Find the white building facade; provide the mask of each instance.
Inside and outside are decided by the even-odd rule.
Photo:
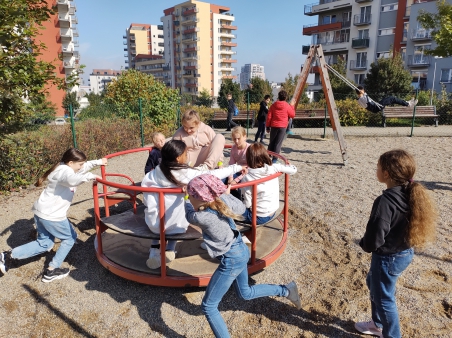
[[[263,79],[261,80],[265,80],[265,74],[264,67],[259,64],[246,64],[241,68],[240,79],[240,87],[242,90],[246,89],[251,79],[257,77]]]

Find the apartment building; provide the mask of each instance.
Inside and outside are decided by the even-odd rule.
[[[121,75],[122,70],[103,69],[93,69],[93,70],[89,77],[88,82],[89,88],[89,93],[99,94],[103,92],[111,81]]]
[[[162,25],[156,25],[133,23],[126,30],[126,34],[122,36],[124,40],[123,42],[125,54],[124,54],[126,66],[126,69],[130,68],[135,69],[135,58],[138,54],[151,55],[163,55],[164,50],[163,29]]]
[[[55,6],[57,12],[47,20],[42,22],[43,28],[37,36],[36,39],[46,45],[46,48],[38,58],[42,60],[56,65],[56,73],[58,77],[65,78],[70,75],[76,73],[79,68],[80,55],[77,49],[79,45],[78,39],[79,35],[77,28],[76,6],[74,1],[70,0],[55,0],[48,3],[48,7]],[[49,100],[55,105],[57,112],[57,116],[64,116],[64,111],[62,104],[65,94],[65,90],[60,90],[54,86],[48,86]],[[78,86],[74,86],[71,90],[78,91]]]
[[[246,89],[251,79],[257,77],[263,79],[261,80],[265,80],[265,76],[264,67],[259,64],[246,64],[242,67],[241,68],[241,72],[239,76],[240,82],[240,87],[242,90]]]
[[[135,69],[141,72],[154,76],[154,78],[163,82],[169,87],[169,83],[170,73],[168,69],[165,64],[165,60],[162,55],[138,54],[135,58]]]
[[[425,9],[431,12],[436,12],[435,1],[428,0],[402,0],[320,0],[322,1],[304,6],[304,14],[310,16],[318,16],[318,24],[303,26],[303,35],[311,36],[311,44],[321,44],[325,55],[325,60],[330,64],[336,64],[340,58],[346,61],[347,69],[346,76],[357,84],[362,84],[372,62],[379,58],[385,58],[396,53],[401,53],[407,68],[413,74],[413,84],[416,88],[427,89],[433,85],[433,80],[427,81],[427,76],[433,78],[434,71],[429,69],[432,64],[432,58],[424,56],[424,51],[433,47],[434,43],[431,38],[431,34],[421,27],[416,19],[420,9]],[[311,70],[315,75],[314,85],[310,86],[310,90],[319,91],[323,90],[319,81],[318,68],[314,66]],[[307,54],[310,46],[303,46],[303,54]],[[437,78],[441,78],[442,70],[440,74],[436,74]],[[447,63],[441,60],[441,67]]]
[[[237,46],[235,32],[238,27],[233,25],[235,18],[230,12],[230,8],[194,0],[190,0],[164,10],[164,15],[161,19],[163,25],[165,66],[163,70],[168,72],[168,77],[165,82],[173,88],[178,88],[181,94],[196,96],[204,89],[208,90],[213,98],[217,96],[223,79],[233,79],[237,77],[231,74],[235,69],[233,65],[238,61],[232,57],[237,53],[233,48]]]

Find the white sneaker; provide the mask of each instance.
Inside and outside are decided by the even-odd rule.
[[[175,260],[176,255],[176,251],[174,251],[168,250],[170,251],[165,251],[165,259],[167,264],[168,264]]]
[[[200,244],[200,248],[204,250],[207,250],[207,247],[205,242],[204,241]]]
[[[160,249],[156,248],[151,248],[150,251],[149,257],[146,262],[146,265],[151,269],[156,269],[160,267],[161,265],[160,253]]]
[[[377,327],[374,322],[375,321],[371,320],[367,322],[358,322],[354,325],[356,330],[364,334],[373,335],[379,337],[383,337],[382,333],[382,329]]]
[[[290,300],[297,308],[297,309],[301,309],[301,302],[296,283],[293,281],[286,285],[285,286],[289,292],[288,296],[286,298]]]
[[[406,101],[408,102],[408,106],[411,107],[417,106],[416,105],[418,102],[418,100],[413,98],[414,99],[409,100],[411,101]]]

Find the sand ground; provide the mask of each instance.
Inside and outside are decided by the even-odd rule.
[[[373,201],[385,187],[375,179],[376,162],[381,152],[398,147],[406,149],[415,155],[419,167],[415,179],[425,184],[431,191],[438,205],[440,216],[437,241],[426,250],[416,252],[413,262],[398,281],[397,298],[404,337],[452,337],[452,175],[452,138],[367,137],[363,138],[348,137],[346,141],[348,145],[349,163],[343,167],[338,143],[332,140],[290,138],[285,141],[282,152],[299,170],[290,180],[290,220],[289,241],[285,252],[274,264],[249,278],[252,283],[286,283],[295,279],[302,295],[303,310],[298,311],[284,299],[274,297],[241,302],[231,289],[219,306],[233,337],[361,337],[353,328],[354,322],[369,319],[370,305],[365,280],[371,256],[363,252],[357,244],[364,231]],[[94,254],[93,241],[95,237],[91,185],[85,184],[79,187],[68,215],[80,237],[63,265],[71,268],[71,274],[65,279],[46,284],[40,281],[43,268],[53,256],[53,252],[22,261],[0,279],[0,317],[2,321],[0,337],[206,337],[213,336],[200,308],[205,288],[166,288],[143,285],[115,276],[99,264]],[[0,199],[0,248],[5,249],[27,243],[35,236],[31,206],[42,189],[28,189]],[[125,173],[140,181],[147,154],[133,154],[110,160],[108,171]]]

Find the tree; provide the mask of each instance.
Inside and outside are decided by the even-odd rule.
[[[230,93],[232,94],[232,97],[235,103],[239,103],[243,102],[243,94],[238,83],[234,83],[231,79],[224,79],[220,87],[219,94],[218,98],[217,99],[218,104],[222,109],[226,109],[228,105],[227,98],[227,94]]]
[[[329,76],[333,94],[336,99],[344,99],[348,97],[355,97],[355,92],[341,79],[335,75],[330,72]],[[331,67],[338,72],[342,76],[346,77],[346,62],[343,58],[339,57],[337,63],[332,65]]]
[[[379,100],[386,96],[392,95],[399,96],[410,93],[413,89],[411,85],[412,77],[409,71],[404,68],[404,64],[401,55],[398,54],[391,58],[381,58],[372,63],[369,71],[364,81],[365,89],[371,98],[378,101]]]
[[[213,100],[211,96],[210,97],[210,93],[207,89],[203,88],[197,98],[196,104],[200,106],[211,107],[213,102]]]
[[[265,95],[270,95],[271,97],[272,91],[271,86],[269,82],[258,77],[255,77],[250,80],[250,84],[247,89],[243,90],[244,98],[248,99],[248,93],[249,95],[249,103],[259,103],[263,100]]]
[[[448,57],[452,56],[452,5],[447,3],[445,0],[437,1],[437,13],[431,13],[421,10],[417,18],[417,19],[425,29],[432,29],[432,36],[437,45],[434,49],[428,50],[427,49],[426,54],[444,57]]]
[[[75,92],[67,92],[63,100],[62,106],[65,110],[66,114],[69,115],[70,113],[70,105],[72,105],[72,111],[74,116],[80,107],[80,103],[77,100],[77,93]]]
[[[17,0],[13,1],[0,1],[0,44],[2,48],[0,52],[0,124],[4,124],[4,130],[8,130],[8,125],[16,125],[28,121],[33,115],[33,110],[27,107],[27,101],[42,102],[46,100],[45,84],[57,85],[59,89],[65,85],[64,80],[57,77],[55,73],[55,66],[48,62],[38,61],[42,51],[46,48],[44,44],[37,42],[36,37],[42,27],[42,22],[48,20],[54,11],[48,7],[47,2],[40,0]]]
[[[105,96],[105,102],[116,107],[119,116],[130,118],[137,118],[139,115],[138,104],[140,97],[142,100],[142,110],[146,116],[150,117],[156,125],[167,123],[176,118],[176,108],[179,104],[179,95],[177,90],[166,87],[164,83],[156,79],[151,75],[145,74],[134,69],[130,69],[122,73],[118,78],[113,80],[107,88]]]
[[[294,94],[298,81],[299,75],[295,75],[295,77],[292,77],[291,73],[289,71],[287,79],[285,77],[285,82],[281,84],[282,89],[286,91],[288,95],[288,100],[289,102],[292,98]],[[307,84],[305,84],[299,103],[304,104],[309,102],[309,98],[306,94],[307,86],[308,88]]]

